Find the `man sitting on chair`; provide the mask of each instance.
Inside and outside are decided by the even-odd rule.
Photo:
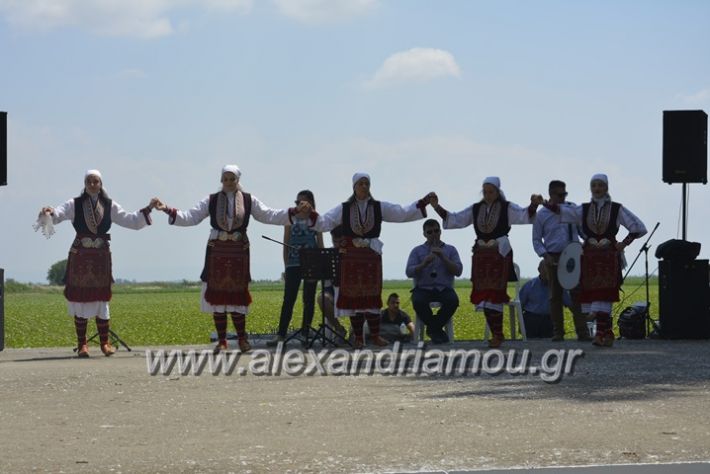
[[[414,279],[414,287],[412,291],[412,303],[417,316],[425,323],[427,334],[435,344],[450,342],[444,328],[456,310],[459,304],[459,300],[454,288],[454,278],[462,274],[463,267],[456,248],[441,241],[441,229],[437,220],[429,219],[423,223],[423,232],[426,242],[414,248],[410,253],[406,268],[407,276]],[[435,316],[430,306],[431,302],[438,302],[441,306],[438,312]]]
[[[553,321],[551,315],[551,307],[549,295],[550,289],[549,290],[550,282],[548,278],[548,267],[543,259],[539,264],[538,269],[539,275],[531,279],[524,284],[520,290],[519,297],[521,303],[527,338],[551,338],[553,335]],[[568,290],[563,290],[561,302],[564,306],[569,308],[573,305]]]
[[[407,342],[411,341],[414,333],[414,325],[409,315],[400,309],[400,299],[398,294],[392,292],[387,299],[387,307],[381,311],[380,332],[380,336],[391,342],[400,341]]]

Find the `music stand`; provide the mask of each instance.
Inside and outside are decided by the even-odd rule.
[[[325,307],[325,294],[324,289],[326,280],[335,281],[339,273],[339,267],[340,261],[339,254],[339,250],[335,248],[300,248],[299,255],[303,280],[320,280],[322,294],[321,299],[322,307]],[[312,326],[307,328],[308,332],[305,343],[310,349],[319,338],[324,348],[328,342],[335,347],[337,343],[326,335],[326,328],[346,343],[349,342],[326,323],[324,311],[322,314],[322,320],[320,326],[311,340],[309,345],[308,340]]]

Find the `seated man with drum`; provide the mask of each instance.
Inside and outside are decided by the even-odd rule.
[[[560,214],[553,212],[547,208],[543,208],[538,211],[533,224],[532,241],[535,252],[544,259],[547,274],[549,278],[549,286],[550,312],[553,329],[552,341],[564,341],[563,287],[558,276],[558,265],[561,253],[569,246],[581,248],[579,241],[579,233],[576,225],[562,222]],[[588,331],[585,318],[581,311],[578,295],[578,291],[571,290],[572,303],[571,308],[573,316],[575,331],[579,341],[591,341]],[[554,180],[549,183],[549,204],[563,206],[573,204],[566,201],[566,184],[562,181]],[[565,283],[566,288],[574,285]]]

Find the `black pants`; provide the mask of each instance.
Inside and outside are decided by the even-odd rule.
[[[284,295],[279,324],[278,334],[283,337],[287,335],[288,328],[292,318],[294,307],[302,278],[301,273],[301,268],[297,266],[291,266],[285,268],[285,282]],[[317,283],[316,281],[304,281],[303,288],[303,317],[302,328],[304,329],[311,326],[314,314],[315,298]]]
[[[549,338],[553,336],[553,325],[551,317],[549,314],[539,314],[523,310],[523,318],[525,323],[526,335],[529,338]]]
[[[446,288],[442,290],[432,290],[417,288],[412,289],[412,303],[418,319],[421,319],[427,327],[427,332],[430,336],[440,334],[455,312],[459,304],[459,300],[455,291],[451,288]],[[434,315],[429,305],[433,302],[439,302],[441,306],[437,314]]]

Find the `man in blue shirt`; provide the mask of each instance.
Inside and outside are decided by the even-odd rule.
[[[579,234],[575,225],[561,222],[561,216],[544,207],[539,209],[533,223],[532,236],[533,247],[538,256],[543,258],[549,280],[549,313],[551,317],[553,328],[552,341],[564,341],[563,290],[557,277],[557,269],[559,258],[561,253],[570,242],[579,242]],[[575,292],[573,292],[571,309],[573,314],[574,325],[578,340],[583,341],[591,340],[586,325],[586,319],[583,315]],[[566,203],[566,185],[563,181],[554,180],[549,183],[549,203],[563,206],[571,203]]]
[[[417,317],[423,321],[426,327],[426,332],[434,344],[450,342],[444,328],[456,310],[459,304],[459,300],[454,288],[454,278],[461,275],[463,268],[459,255],[456,248],[441,241],[441,229],[439,223],[433,219],[429,219],[423,223],[423,232],[426,242],[414,248],[410,253],[406,268],[406,275],[414,280],[414,287],[412,291],[412,301]],[[435,316],[430,306],[431,302],[438,302],[442,305]]]
[[[519,295],[520,300],[523,311],[523,316],[525,324],[526,334],[528,338],[549,338],[553,336],[553,322],[550,314],[551,308],[549,295],[550,293],[550,287],[545,262],[541,261],[538,267],[539,275],[525,283],[520,290]],[[571,299],[568,292],[564,291],[562,298],[563,306],[571,307]]]

